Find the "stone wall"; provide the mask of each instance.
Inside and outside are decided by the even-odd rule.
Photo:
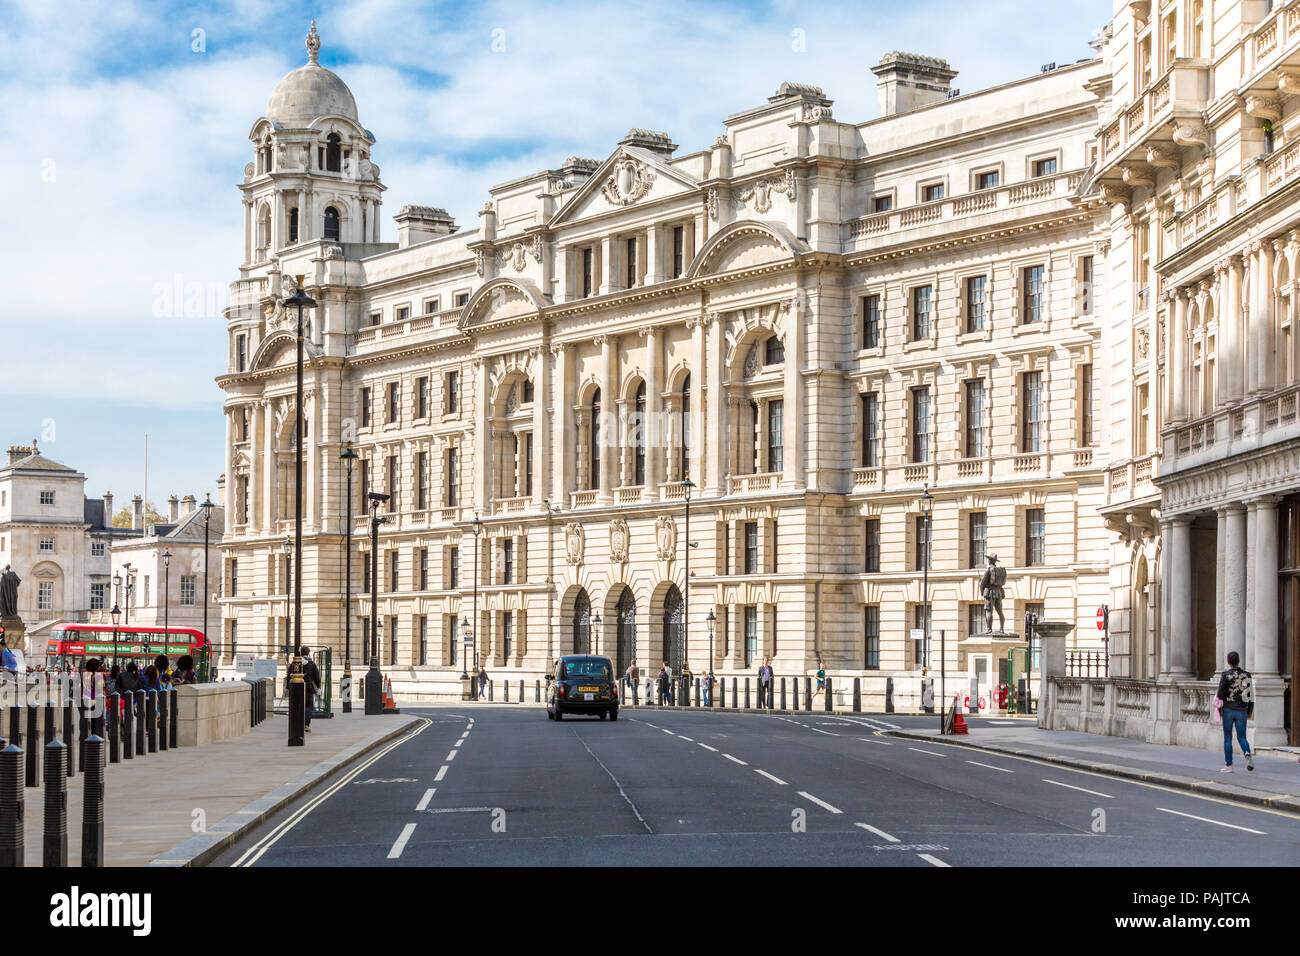
[[[252,728],[250,684],[243,681],[228,682],[186,685],[178,687],[178,741],[181,746],[200,746],[243,735]],[[267,697],[266,704],[268,714],[272,712],[274,688],[270,681],[265,685]]]

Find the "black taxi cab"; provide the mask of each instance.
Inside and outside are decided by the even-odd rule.
[[[603,719],[618,720],[618,684],[611,661],[607,657],[591,655],[571,655],[562,657],[557,662],[548,687],[546,706],[548,719],[561,720],[567,714],[580,714],[597,715]]]

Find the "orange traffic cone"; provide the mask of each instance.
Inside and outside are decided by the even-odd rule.
[[[955,735],[964,735],[968,734],[968,727],[959,708],[955,714],[952,732]]]

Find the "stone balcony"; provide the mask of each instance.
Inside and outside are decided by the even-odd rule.
[[[1161,476],[1220,461],[1283,442],[1300,439],[1300,385],[1289,386],[1251,397],[1189,422],[1170,425],[1162,434],[1163,450]]]
[[[1138,185],[1133,169],[1123,170],[1119,164],[1132,164],[1141,171],[1148,165],[1160,165],[1168,158],[1160,153],[1166,148],[1176,156],[1175,121],[1182,120],[1185,125],[1199,126],[1210,95],[1210,64],[1208,60],[1177,58],[1172,67],[1154,81],[1128,106],[1120,108],[1117,116],[1100,130],[1100,153],[1098,178],[1112,177],[1117,183],[1121,176],[1127,185]]]
[[[861,467],[853,469],[851,494],[862,494],[910,488],[919,490],[923,486],[944,487],[1062,476],[1099,468],[1097,449],[1086,447],[1048,451],[944,460],[932,462]]]
[[[1113,504],[1159,498],[1159,492],[1153,481],[1158,466],[1157,457],[1154,453],[1116,463],[1107,469],[1107,501]]]
[[[404,320],[392,321],[375,326],[365,326],[356,332],[356,344],[359,350],[400,339],[413,335],[421,335],[425,337],[437,330],[455,330],[462,310],[458,308],[442,310],[438,312],[416,315]]]

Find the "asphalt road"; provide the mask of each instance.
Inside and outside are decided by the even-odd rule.
[[[917,724],[922,718],[728,715],[625,710],[617,723],[569,716],[561,724],[547,720],[541,707],[478,704],[407,710],[426,718],[417,729],[348,772],[341,780],[280,814],[216,861],[224,866],[655,865],[1067,866],[1168,866],[1295,865],[1300,862],[1300,817],[1034,761],[887,736],[890,727]]]

